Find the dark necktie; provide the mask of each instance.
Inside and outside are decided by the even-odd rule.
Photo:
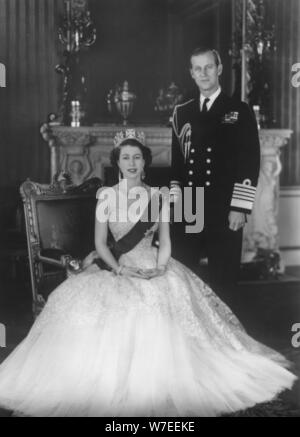
[[[210,100],[209,98],[206,98],[204,101],[202,109],[202,113],[207,113],[208,111],[207,105]]]

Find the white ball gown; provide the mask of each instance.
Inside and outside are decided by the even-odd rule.
[[[42,417],[213,417],[242,410],[273,399],[282,391],[291,388],[296,378],[287,368],[288,364],[284,357],[249,337],[233,313],[214,293],[206,284],[187,268],[171,258],[165,275],[149,280],[120,276],[92,265],[79,275],[69,278],[52,293],[43,311],[36,321],[27,337],[0,367],[0,406],[13,411],[18,415]],[[142,268],[155,268],[157,260],[157,249],[152,246],[152,236],[149,232],[134,249],[120,258],[120,264]],[[109,221],[109,226],[116,240],[127,234],[134,224]]]

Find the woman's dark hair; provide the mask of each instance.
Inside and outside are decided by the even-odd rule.
[[[143,158],[145,162],[145,172],[151,166],[152,162],[152,154],[151,149],[143,145],[138,141],[134,139],[128,139],[121,143],[121,145],[113,149],[110,156],[111,165],[116,169],[118,170],[119,169],[118,164],[119,161],[122,148],[126,146],[138,147],[140,150],[143,156]]]

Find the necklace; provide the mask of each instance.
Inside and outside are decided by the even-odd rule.
[[[128,185],[127,180],[124,180],[119,183],[119,190],[123,195],[127,197],[127,199],[133,194],[140,194],[142,188],[148,191],[147,187],[148,188],[146,184],[142,182],[141,185],[137,185],[130,188],[128,188]]]

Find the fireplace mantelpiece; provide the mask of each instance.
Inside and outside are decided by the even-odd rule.
[[[120,126],[107,124],[98,126],[73,128],[64,126],[46,125],[42,126],[42,132],[43,138],[49,143],[51,154],[51,177],[62,171],[70,173],[75,184],[79,184],[83,182],[88,178],[96,176],[103,180],[105,167],[110,166],[110,153],[113,147],[113,140],[116,133],[120,131]],[[169,167],[171,160],[171,128],[153,125],[151,126],[139,126],[139,130],[144,131],[147,139],[147,145],[151,147],[153,154],[153,167]]]
[[[292,130],[282,129],[260,129],[261,151],[262,155],[261,170],[254,209],[245,230],[244,237],[243,262],[252,261],[259,248],[279,252],[278,229],[279,183],[279,177],[282,168],[280,158],[281,149],[286,146],[292,134]],[[42,130],[43,138],[48,142],[51,153],[51,177],[62,171],[70,173],[75,184],[80,184],[88,178],[96,176],[104,180],[104,168],[110,165],[109,157],[113,146],[113,139],[116,133],[120,130],[120,126],[108,125],[75,128],[51,125],[43,125]],[[169,167],[171,162],[171,129],[157,125],[138,127],[145,132],[148,146],[153,150],[153,167]]]

